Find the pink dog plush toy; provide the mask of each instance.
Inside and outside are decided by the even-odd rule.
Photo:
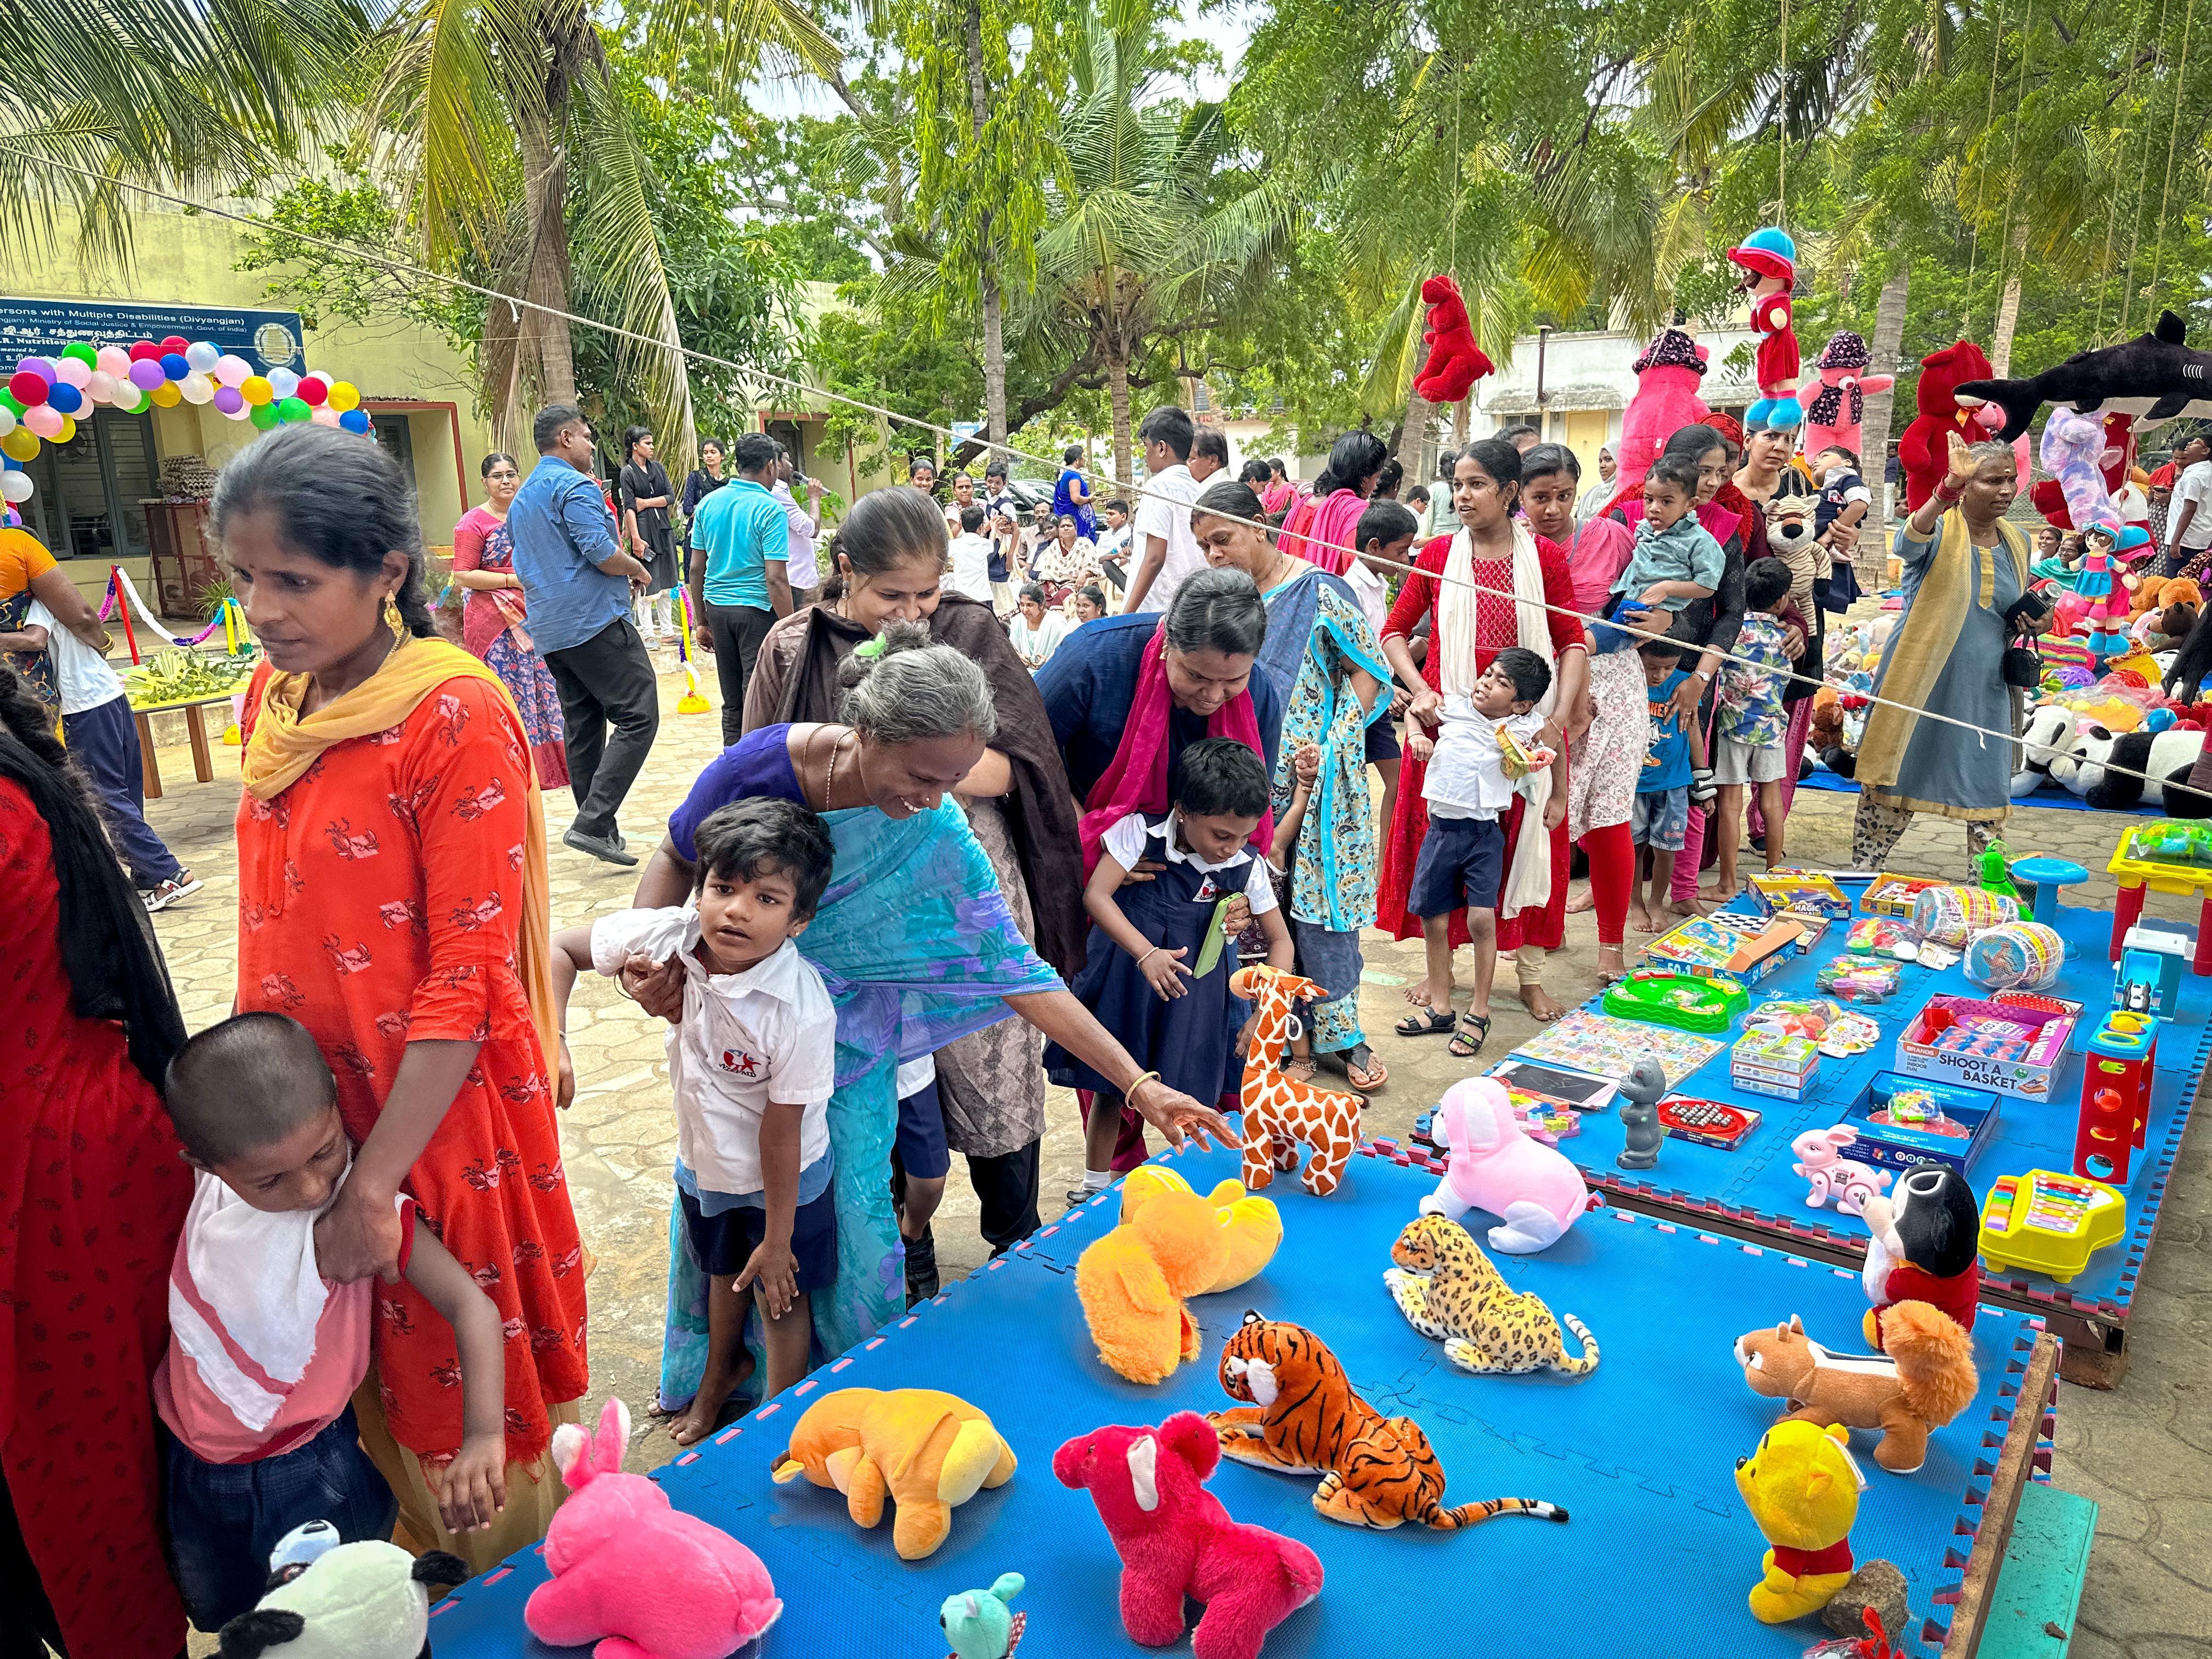
[[[657,1483],[621,1472],[630,1428],[629,1412],[620,1399],[610,1398],[604,1408],[595,1438],[567,1424],[555,1431],[551,1454],[572,1495],[556,1514],[546,1537],[544,1559],[554,1577],[532,1593],[525,1607],[525,1624],[538,1639],[556,1648],[598,1643],[595,1659],[725,1659],[774,1624],[783,1610],[764,1565],[750,1551],[716,1527],[674,1510]]]
[[[1054,1472],[1063,1486],[1089,1491],[1122,1563],[1119,1604],[1127,1634],[1139,1645],[1162,1648],[1182,1639],[1186,1595],[1205,1604],[1193,1638],[1194,1659],[1256,1659],[1270,1631],[1320,1593],[1324,1575],[1319,1559],[1305,1545],[1255,1526],[1235,1522],[1203,1483],[1218,1466],[1221,1451],[1216,1429],[1195,1412],[1178,1412],[1157,1428],[1109,1425],[1063,1443],[1054,1455]]]
[[[1434,1115],[1431,1133],[1437,1145],[1450,1150],[1449,1166],[1434,1192],[1420,1202],[1419,1212],[1456,1220],[1472,1208],[1483,1209],[1503,1218],[1487,1235],[1492,1248],[1511,1255],[1540,1252],[1559,1238],[1593,1200],[1569,1158],[1529,1138],[1515,1115],[1506,1090],[1492,1078],[1474,1078],[1455,1083],[1445,1092]]]

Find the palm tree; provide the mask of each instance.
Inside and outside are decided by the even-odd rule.
[[[1110,20],[1094,14],[1085,19],[1081,49],[1074,54],[1073,99],[1060,122],[1061,163],[1047,187],[1048,222],[1037,240],[1036,286],[1014,300],[1016,333],[1024,344],[1058,362],[1096,366],[1109,390],[1116,478],[1132,478],[1131,367],[1150,350],[1218,328],[1240,299],[1257,291],[1291,234],[1297,206],[1285,181],[1257,175],[1243,164],[1221,104],[1164,96],[1162,87],[1174,64],[1158,32],[1137,15]]]
[[[126,180],[194,196],[261,173],[276,158],[295,153],[331,97],[333,82],[369,30],[356,0],[39,0],[0,9],[0,226],[21,246],[53,238],[60,206],[76,210],[80,241],[95,255],[126,255],[134,198],[122,185]]]
[[[529,400],[573,402],[577,389],[568,324],[559,313],[574,311],[577,254],[606,276],[605,312],[617,325],[652,343],[623,342],[617,368],[638,375],[655,425],[672,438],[672,462],[687,465],[694,441],[690,395],[669,283],[652,219],[648,171],[611,70],[606,43],[584,0],[406,0],[381,35],[380,76],[360,126],[364,148],[398,132],[428,259],[444,267],[471,258],[495,272],[495,287],[528,305],[493,306],[479,359],[495,425],[510,429]],[[642,27],[648,54],[673,77],[679,68],[732,104],[758,63],[836,78],[843,50],[798,0],[664,0],[632,17]]]

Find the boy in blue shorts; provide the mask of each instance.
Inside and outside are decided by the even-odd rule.
[[[554,934],[552,957],[556,1005],[565,1030],[568,999],[579,971],[616,975],[633,951],[660,962],[678,956],[685,969],[682,1020],[665,1037],[678,1127],[677,1181],[686,1240],[708,1279],[708,1350],[700,1392],[672,1433],[688,1446],[713,1431],[724,1403],[754,1368],[743,1340],[747,1288],[763,1321],[769,1395],[795,1384],[806,1372],[811,1330],[809,1294],[835,1285],[837,1255],[827,1106],[835,1087],[836,1011],[818,972],[796,949],[829,881],[834,856],[829,832],[817,815],[787,799],[749,798],[713,811],[696,830],[696,887],[685,906],[621,911]]]
[[[1686,676],[1674,645],[1651,640],[1638,647],[1646,674],[1652,741],[1640,773],[1632,818],[1632,842],[1650,850],[1649,899],[1641,879],[1632,885],[1630,918],[1636,930],[1648,934],[1663,932],[1676,857],[1685,845],[1692,772],[1706,769],[1703,732],[1695,721],[1685,721],[1673,704],[1674,695]]]

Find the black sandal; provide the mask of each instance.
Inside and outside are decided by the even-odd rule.
[[[1367,1092],[1379,1091],[1388,1082],[1389,1074],[1387,1066],[1374,1056],[1369,1045],[1361,1042],[1348,1049],[1317,1052],[1316,1058],[1321,1067],[1342,1079],[1354,1090]],[[1364,1084],[1358,1082],[1352,1075],[1355,1070],[1372,1080]]]
[[[1452,1034],[1455,1029],[1455,1020],[1449,1011],[1440,1011],[1431,1006],[1409,1014],[1396,1023],[1393,1029],[1397,1035],[1407,1037]]]
[[[1472,1060],[1479,1055],[1490,1034],[1492,1021],[1488,1016],[1478,1016],[1471,1012],[1462,1015],[1448,1046],[1448,1053],[1456,1060]],[[1468,1034],[1477,1026],[1471,1042]]]

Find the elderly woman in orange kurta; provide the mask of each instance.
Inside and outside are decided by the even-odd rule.
[[[471,654],[432,637],[411,491],[378,446],[337,429],[304,424],[261,438],[224,469],[212,509],[236,592],[267,658],[246,697],[244,799],[236,822],[240,875],[238,1008],[281,1011],[307,1026],[337,1078],[343,1120],[358,1150],[349,1178],[318,1230],[324,1272],[341,1280],[395,1273],[399,1245],[393,1199],[402,1190],[498,1306],[506,1330],[507,1510],[489,1530],[453,1537],[439,1522],[434,1493],[462,1436],[462,1395],[453,1331],[404,1281],[380,1286],[371,1374],[355,1401],[365,1446],[398,1494],[405,1533],[483,1568],[543,1534],[562,1490],[545,1455],[554,1424],[572,1420],[587,1383],[582,1255],[553,1119],[547,869],[542,810],[521,719],[495,673]]]

